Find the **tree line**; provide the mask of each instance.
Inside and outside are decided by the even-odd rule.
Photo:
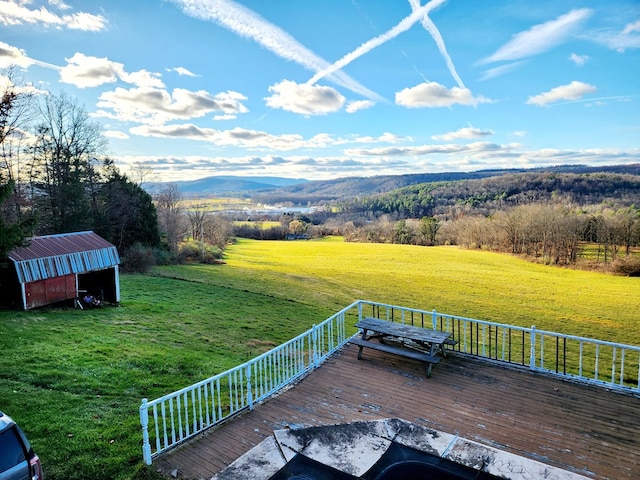
[[[116,245],[121,254],[137,244],[160,248],[161,240],[153,198],[139,185],[120,173],[107,154],[107,141],[98,123],[92,121],[86,111],[67,95],[44,94],[18,82],[13,69],[0,76],[6,79],[4,91],[0,92],[0,225],[0,263],[6,262],[8,252],[32,236],[92,230]]]
[[[481,179],[423,183],[413,185],[376,195],[372,195],[345,201],[337,201],[334,208],[339,211],[349,213],[372,214],[377,217],[386,214],[400,218],[420,218],[424,216],[437,216],[465,209],[489,216],[494,211],[516,206],[537,203],[569,204],[580,206],[607,204],[623,207],[640,204],[640,175],[601,172],[586,173],[530,172],[503,175]]]

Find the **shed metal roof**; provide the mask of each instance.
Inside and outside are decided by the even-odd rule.
[[[24,283],[76,273],[80,273],[108,268],[118,265],[120,260],[115,246],[98,235],[91,231],[35,237],[31,238],[28,247],[19,247],[11,251],[7,258],[14,262],[20,283]]]

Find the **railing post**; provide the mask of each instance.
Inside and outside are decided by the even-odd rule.
[[[147,398],[144,398],[140,407],[140,419],[142,428],[143,438],[143,443],[142,447],[143,451],[143,458],[146,465],[152,465],[151,448],[149,440],[148,427],[148,415]]]
[[[250,410],[253,410],[253,396],[252,392],[251,375],[251,364],[249,364],[246,368],[246,375],[247,383],[246,381],[247,395],[247,403],[249,407]]]
[[[535,349],[536,339],[536,329],[535,325],[532,325],[531,329],[530,344],[530,369],[534,371],[536,364],[536,353]]]
[[[362,320],[362,303],[360,300],[358,303],[358,321]]]
[[[319,366],[318,343],[318,331],[317,333],[318,328],[316,324],[312,324],[312,328],[313,360],[314,364],[314,368],[318,368]]]
[[[435,308],[432,312],[432,320],[433,330],[437,330],[437,313]]]

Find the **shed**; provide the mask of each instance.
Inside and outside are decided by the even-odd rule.
[[[15,304],[19,302],[24,310],[68,300],[73,300],[87,293],[114,304],[118,304],[120,300],[119,279],[119,257],[116,247],[92,231],[34,237],[28,240],[28,246],[15,248],[8,254],[9,264],[0,278],[3,302]]]

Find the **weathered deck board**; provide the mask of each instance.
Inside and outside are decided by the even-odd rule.
[[[154,464],[167,474],[177,470],[180,479],[197,479],[210,477],[271,434],[273,430],[290,427],[325,425],[355,421],[397,417],[483,443],[599,479],[633,479],[640,473],[640,397],[608,392],[603,388],[566,382],[524,370],[508,368],[460,355],[450,355],[434,368],[431,378],[425,378],[422,363],[374,351],[358,362],[356,346],[348,346],[294,387],[222,426],[156,459]]]

